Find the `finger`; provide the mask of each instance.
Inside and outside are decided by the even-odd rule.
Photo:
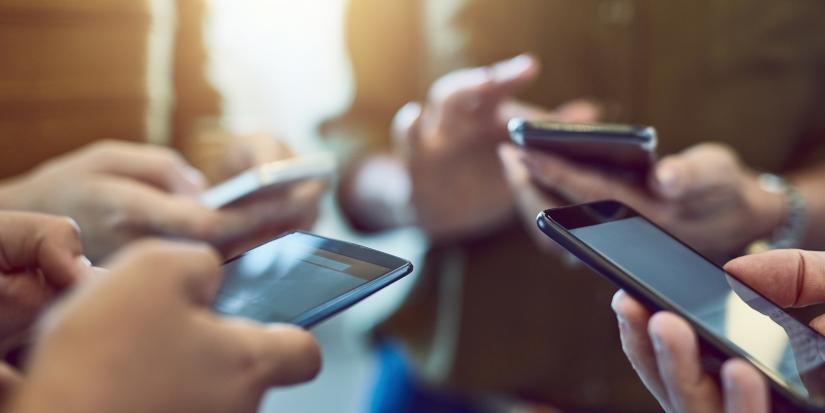
[[[762,375],[749,363],[740,359],[735,359],[727,362],[722,366],[721,373],[724,392],[725,413],[768,413],[770,409],[769,395],[766,383]]]
[[[667,390],[669,399],[674,410],[687,413],[701,413],[722,412],[721,398],[718,387],[713,378],[704,372],[700,361],[697,338],[695,334],[687,322],[672,313],[660,312],[651,317],[649,324],[648,331],[652,339],[659,369],[660,376]]]
[[[247,320],[231,319],[223,319],[222,322],[228,337],[232,337],[233,341],[246,343],[245,348],[249,361],[251,379],[260,384],[262,388],[294,384],[310,380],[317,375],[321,367],[321,354],[319,346],[311,334],[297,327],[285,325],[276,325],[265,327]]]
[[[541,65],[535,56],[528,54],[522,54],[513,58],[494,64],[486,69],[489,79],[489,83],[482,90],[489,98],[499,100],[511,96],[532,82],[539,74],[541,69]]]
[[[533,56],[524,54],[489,66],[470,69],[460,70],[443,77],[434,83],[431,91],[429,100],[436,107],[443,107],[445,111],[450,111],[476,113],[487,113],[493,110],[504,99],[511,96],[516,92],[530,83],[537,77],[540,71],[540,66],[538,62]]]
[[[259,132],[253,134],[234,136],[235,140],[248,151],[252,152],[253,165],[249,166],[259,165],[264,163],[288,159],[296,156],[291,147],[285,142],[267,133]]]
[[[0,214],[0,227],[5,230],[0,232],[0,271],[7,273],[21,272],[33,269],[41,269],[50,285],[60,288],[66,287],[79,280],[89,273],[92,264],[83,254],[83,250],[79,227],[70,219],[39,214],[14,212]]]
[[[231,224],[223,223],[216,230],[211,241],[230,257],[286,231],[307,228],[313,224],[318,215],[320,198],[326,189],[326,183],[318,180],[313,180],[302,183],[293,187],[288,193],[281,196],[264,199],[260,199],[256,202],[244,202],[221,211],[220,222],[231,222]]]
[[[90,150],[92,158],[90,164],[94,166],[95,171],[131,178],[149,184],[167,192],[188,195],[197,195],[206,188],[207,184],[203,175],[196,169],[191,166],[175,151],[165,147],[125,142],[107,142],[93,146]]]
[[[536,215],[546,209],[558,206],[555,200],[551,200],[538,188],[534,184],[530,177],[529,172],[521,160],[518,148],[511,144],[500,144],[499,149],[499,157],[504,167],[504,173],[512,192],[515,194],[520,215],[529,233],[540,248],[545,251],[552,253],[557,253],[561,251],[558,245],[543,234],[536,225]]]
[[[5,362],[0,362],[0,403],[5,405],[14,394],[18,386],[21,382],[22,378],[19,372]]]
[[[396,114],[392,122],[391,131],[392,136],[395,146],[403,153],[407,152],[417,147],[421,141],[421,122],[423,115],[423,107],[417,102],[409,102],[400,109]]]
[[[609,199],[620,200],[624,202],[646,214],[658,211],[658,207],[637,188],[630,184],[607,176],[602,172],[583,166],[575,164],[560,157],[539,151],[527,150],[524,154],[523,159],[533,179],[542,186],[559,194],[567,201],[577,203]]]
[[[562,122],[579,123],[590,123],[598,121],[602,116],[603,109],[594,102],[586,99],[580,99],[572,101],[566,103],[557,108],[555,113],[558,120]]]
[[[149,239],[136,242],[119,251],[106,266],[115,277],[110,278],[116,281],[130,283],[130,294],[144,294],[148,297],[159,295],[170,296],[180,300],[181,304],[192,304],[203,307],[210,307],[219,288],[222,278],[221,259],[213,249],[203,244],[174,242],[154,239]]]
[[[614,296],[611,305],[617,316],[623,350],[627,356],[633,367],[646,387],[662,406],[666,410],[670,411],[670,400],[666,389],[660,377],[653,346],[647,331],[650,314],[643,306],[620,289]]]
[[[734,276],[769,298],[777,304],[783,307],[802,307],[813,304],[825,302],[825,253],[799,250],[775,250],[763,253],[746,256],[735,259],[726,264],[724,268],[727,272]]]
[[[499,124],[506,125],[512,118],[517,118],[528,119],[536,121],[542,120],[551,121],[560,121],[558,113],[539,106],[512,99],[507,99],[500,104],[498,112]]]
[[[702,144],[693,147],[677,155],[673,155],[662,159],[656,166],[652,179],[651,188],[662,198],[672,200],[682,199],[709,190],[734,184],[740,167],[739,161],[728,147],[718,144]]]
[[[208,208],[192,199],[172,196],[149,187],[135,183],[123,182],[119,183],[119,187],[124,195],[130,198],[124,202],[123,222],[117,224],[139,235],[169,237],[207,242],[225,253],[235,252],[238,243],[252,244],[261,242],[261,237],[273,236],[292,228],[304,221],[307,214],[314,214],[321,188],[325,185],[316,181],[302,183],[291,189],[288,196],[278,196],[267,198],[266,202],[245,203],[219,210]]]
[[[233,209],[217,210],[206,207],[193,199],[173,196],[142,184],[125,181],[117,184],[123,198],[123,210],[119,216],[121,220],[116,225],[139,236],[152,236],[201,241],[220,247],[225,243],[253,232],[256,225],[260,225],[260,214],[253,216],[243,213],[229,212]],[[265,206],[271,216],[278,213],[278,207]]]
[[[809,322],[809,326],[822,335],[825,335],[825,314],[824,314],[814,318],[814,319]]]

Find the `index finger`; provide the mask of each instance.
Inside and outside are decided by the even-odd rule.
[[[117,253],[107,266],[112,274],[107,280],[116,283],[129,283],[131,287],[119,289],[131,295],[140,295],[141,290],[146,297],[171,296],[178,298],[182,302],[187,302],[206,307],[211,305],[222,279],[221,260],[215,251],[203,244],[185,243],[151,239],[136,242]]]
[[[670,400],[664,384],[660,377],[654,349],[647,330],[650,317],[650,313],[637,301],[626,294],[623,290],[619,290],[614,296],[610,305],[616,314],[619,326],[622,348],[644,385],[665,409],[670,409]]]
[[[58,287],[67,287],[90,272],[91,264],[83,255],[83,251],[79,227],[71,219],[40,214],[11,212],[0,213],[0,244],[0,272],[14,272],[35,268],[42,269],[47,281]]]
[[[735,259],[726,264],[724,270],[738,278],[782,307],[802,307],[813,304],[825,302],[825,253],[800,250],[776,250],[763,253],[746,256]]]
[[[535,79],[541,69],[537,60],[529,55],[523,54],[508,60],[502,61],[492,65],[456,71],[443,77],[435,82],[430,93],[430,99],[433,103],[444,105],[447,110],[462,110],[482,112],[495,108],[501,100],[512,95]]]
[[[590,202],[608,199],[615,199],[626,203],[643,213],[655,219],[662,211],[658,202],[645,194],[643,189],[622,180],[613,178],[602,172],[590,167],[577,164],[555,155],[535,150],[524,150],[524,161],[533,179],[544,188],[554,191],[570,203]]]

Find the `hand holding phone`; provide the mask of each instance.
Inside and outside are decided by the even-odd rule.
[[[770,386],[775,410],[792,408],[796,411],[822,411],[825,407],[825,337],[783,310],[780,304],[759,293],[733,274],[728,273],[635,211],[617,201],[604,201],[548,210],[539,215],[538,224],[542,231],[597,272],[615,283],[654,312],[664,310],[681,316],[696,332],[707,356],[705,363],[712,373],[718,373],[719,366],[728,358],[741,358],[761,372]],[[778,281],[774,275],[773,286]]]
[[[224,265],[224,280],[214,305],[217,311],[227,315],[243,317],[266,323],[281,322],[310,327],[342,311],[406,275],[412,271],[412,264],[400,258],[358,245],[301,232],[292,232],[252,249]]]
[[[597,123],[584,124],[543,121],[533,121],[516,118],[509,121],[508,128],[513,142],[522,147],[544,151],[581,163],[633,176],[637,179],[642,179],[647,175],[656,160],[657,134],[653,127]]]
[[[314,179],[326,179],[333,175],[338,165],[335,156],[330,153],[320,153],[313,155],[298,157],[277,161],[255,167],[213,187],[201,195],[201,203],[212,208],[222,208],[267,192],[281,189],[298,182]]]
[[[627,181],[595,168],[583,166],[562,157],[540,151],[521,151],[514,147],[503,148],[502,158],[508,178],[520,202],[524,219],[534,229],[536,212],[555,206],[611,199],[619,200],[647,216],[719,263],[743,251],[754,240],[768,237],[784,221],[784,195],[766,191],[753,172],[744,164],[730,147],[712,143],[704,143],[689,148],[677,154],[670,155],[657,162],[654,172],[644,185]]]

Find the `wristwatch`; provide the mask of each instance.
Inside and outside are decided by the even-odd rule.
[[[748,253],[754,253],[774,249],[783,249],[799,247],[803,240],[807,223],[807,208],[805,200],[798,188],[791,184],[783,178],[775,174],[765,173],[759,176],[758,181],[762,189],[768,192],[783,195],[786,205],[786,215],[782,223],[768,239],[758,240],[752,243],[748,249]]]

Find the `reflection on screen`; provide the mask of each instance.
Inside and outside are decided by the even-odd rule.
[[[689,314],[693,320],[729,342],[732,347],[738,349],[771,376],[795,390],[803,397],[821,399],[825,392],[825,372],[823,368],[825,351],[825,339],[740,282],[677,242],[641,217],[634,217],[570,230],[572,234],[629,274],[633,275],[649,288],[669,300],[671,304]]]
[[[225,277],[214,306],[218,312],[252,319],[264,322],[287,322],[328,301],[344,294],[388,272],[388,268],[342,255],[322,248],[325,243],[330,241],[301,234],[290,234],[255,249],[224,267]]]

